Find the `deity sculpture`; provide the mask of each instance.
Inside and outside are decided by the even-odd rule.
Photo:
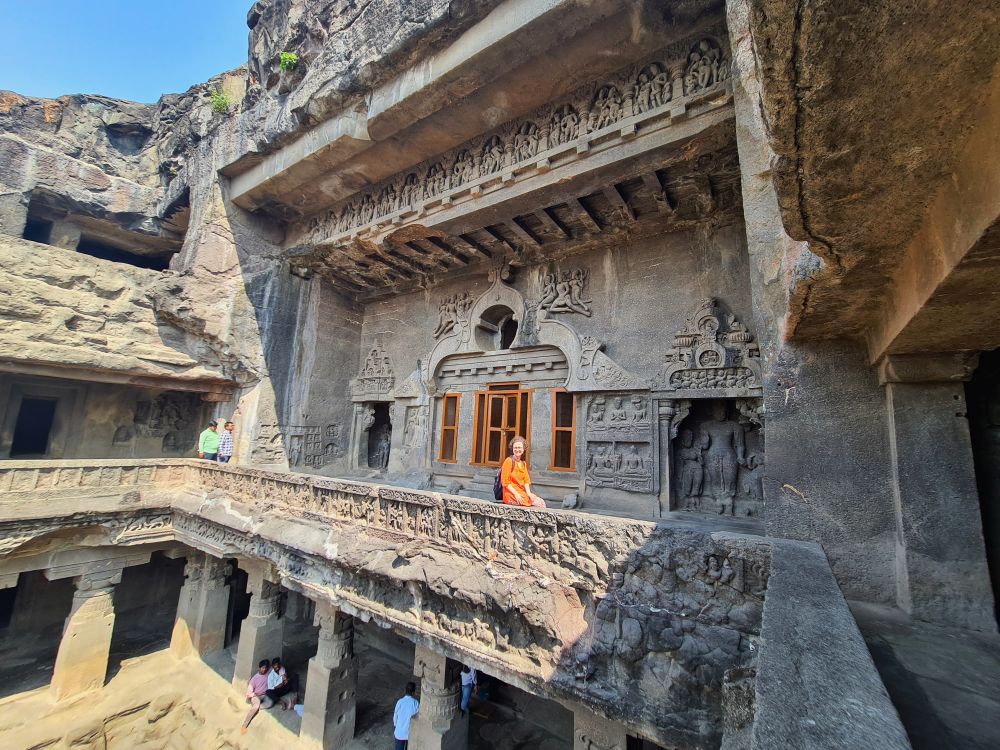
[[[606,405],[605,399],[601,398],[595,400],[590,404],[587,423],[589,427],[604,428]]]
[[[538,147],[538,130],[534,123],[524,123],[514,138],[514,153],[515,161],[523,161],[531,159],[537,153]]]
[[[684,506],[690,509],[694,509],[702,492],[704,477],[704,463],[703,452],[705,448],[706,437],[702,435],[696,445],[693,433],[685,428],[679,435],[679,447],[676,454],[676,458],[678,462],[678,485],[679,495],[684,502]]]
[[[452,170],[451,184],[455,186],[462,185],[475,177],[474,173],[475,165],[474,158],[468,150],[464,150],[458,154]]]
[[[725,402],[719,401],[712,406],[712,419],[701,424],[700,428],[703,435],[708,440],[707,449],[704,458],[707,477],[712,494],[720,504],[719,513],[732,515],[737,486],[736,482],[740,466],[745,463],[744,429],[735,422],[727,419],[727,408]]]
[[[494,136],[484,146],[481,163],[480,174],[484,176],[499,171],[503,165],[504,152],[502,143],[498,137]]]
[[[583,290],[588,273],[582,269],[576,269],[570,274],[564,270],[558,277],[551,273],[545,275],[543,283],[543,295],[538,307],[546,310],[550,313],[579,313],[589,317],[591,313],[588,300],[583,299]]]
[[[648,408],[645,399],[640,396],[633,396],[631,400],[632,408],[632,421],[636,423],[645,423],[648,419]]]
[[[391,437],[391,429],[388,425],[384,425],[377,442],[374,459],[374,468],[385,470],[388,465]]]
[[[623,398],[617,396],[613,401],[613,405],[608,417],[608,421],[613,425],[621,425],[627,422],[627,414],[623,404]]]
[[[625,474],[640,475],[644,474],[644,463],[643,459],[638,453],[636,445],[630,445],[628,452],[623,455],[622,460],[623,470]]]
[[[439,162],[429,167],[426,177],[424,189],[424,198],[429,199],[443,192],[447,189],[447,175],[444,168]]]

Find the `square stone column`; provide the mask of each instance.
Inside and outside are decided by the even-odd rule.
[[[307,686],[300,732],[300,738],[306,746],[334,750],[348,744],[354,737],[356,710],[357,660],[353,652],[353,619],[326,603],[316,603],[315,623],[320,629],[316,656],[309,660]]]
[[[245,689],[247,682],[257,671],[259,661],[280,656],[283,643],[282,622],[279,616],[280,586],[265,578],[265,569],[261,567],[248,570],[248,588],[252,594],[249,613],[241,625],[235,672],[233,678],[233,685],[240,689]]]
[[[977,630],[996,631],[992,594],[987,564],[963,384],[975,367],[976,355],[945,354],[937,355],[889,355],[879,363],[880,382],[885,386],[889,418],[893,492],[897,525],[896,584],[898,605],[916,619]]]
[[[619,723],[608,720],[580,706],[573,706],[574,718],[574,739],[573,750],[626,750],[627,744],[627,736],[625,727]]]
[[[73,578],[76,587],[70,613],[66,619],[49,690],[56,701],[103,687],[108,667],[109,652],[115,619],[114,604],[114,588],[121,580],[122,570],[118,568],[85,573]]]
[[[185,582],[180,591],[177,612],[170,645],[172,653],[180,659],[194,654],[201,656],[224,649],[230,589],[226,582],[229,565],[223,561],[205,554],[192,552],[187,558],[185,569]]]
[[[468,716],[460,716],[460,681],[447,671],[447,657],[418,644],[415,650],[415,664],[414,673],[420,680],[419,713],[411,720],[409,745],[416,750],[466,750],[468,743]]]

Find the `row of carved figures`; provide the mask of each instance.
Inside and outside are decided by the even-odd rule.
[[[315,217],[308,228],[314,233],[324,225],[342,233],[398,211],[412,208],[449,190],[501,171],[505,167],[531,161],[542,152],[570,142],[581,136],[613,125],[622,119],[662,107],[674,99],[710,89],[730,77],[730,58],[715,40],[703,39],[692,47],[684,64],[665,65],[659,62],[647,64],[630,83],[608,83],[598,90],[588,106],[578,107],[569,102],[555,107],[539,121],[529,120],[521,123],[506,136],[495,133],[484,138],[480,145],[469,144],[457,150],[453,158],[437,161],[428,166],[422,177],[416,172],[412,172],[350,202],[338,213],[332,211],[324,217]],[[509,124],[500,131],[509,131]]]

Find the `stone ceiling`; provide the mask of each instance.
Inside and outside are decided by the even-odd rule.
[[[749,0],[751,32],[764,88],[761,102],[776,160],[773,175],[786,230],[793,239],[808,241],[810,249],[826,266],[793,292],[803,306],[790,312],[789,335],[802,339],[864,334],[882,304],[880,294],[894,274],[907,242],[918,230],[938,189],[948,182],[958,152],[980,114],[1000,59],[1000,16],[996,3],[961,0],[929,0],[919,3],[873,3],[868,0]]]

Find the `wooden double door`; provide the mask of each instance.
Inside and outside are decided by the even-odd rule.
[[[473,463],[497,466],[509,455],[509,443],[517,435],[530,437],[531,390],[520,390],[519,384],[490,385],[487,391],[476,393],[475,440],[473,454]]]

